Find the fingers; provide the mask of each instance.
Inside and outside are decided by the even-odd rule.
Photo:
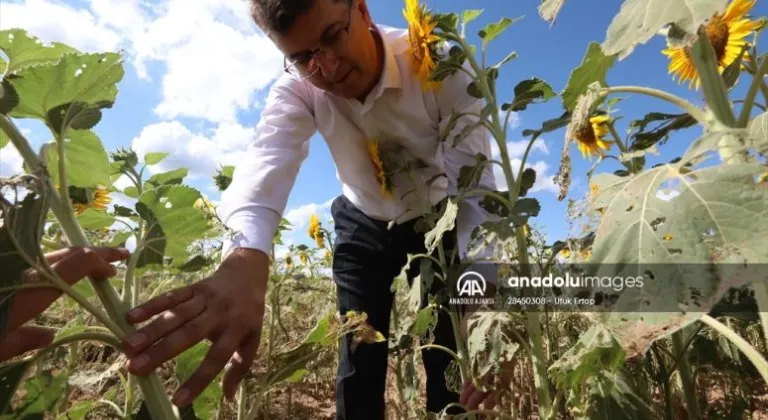
[[[45,347],[52,343],[55,334],[53,330],[40,327],[27,326],[11,330],[8,334],[0,338],[0,362],[4,361],[23,354],[28,351]]]
[[[237,329],[229,329],[216,341],[213,344],[203,361],[192,376],[180,387],[173,399],[173,403],[177,406],[181,407],[189,403],[201,393],[216,377],[223,369],[232,356],[235,351],[239,346],[244,334]]]
[[[461,405],[466,405],[467,402],[470,396],[471,396],[475,389],[471,381],[471,380],[468,379],[464,381],[462,388],[462,394],[460,395],[460,399],[459,401]]]
[[[157,319],[148,325],[127,336],[125,340],[127,344],[124,349],[129,356],[145,350],[149,346],[164,337],[168,335],[180,327],[188,320],[192,319],[202,313],[205,309],[205,301],[202,295],[198,294],[165,312]],[[173,295],[165,298],[172,300],[174,299]]]
[[[260,333],[253,333],[245,339],[245,340],[238,351],[234,354],[231,360],[231,365],[225,374],[223,380],[223,391],[226,398],[230,400],[234,399],[238,384],[240,383],[248,372],[255,358],[258,347],[260,343]]]
[[[498,395],[494,392],[490,392],[487,396],[483,401],[483,405],[485,410],[491,410],[495,407],[496,403],[496,395]]]
[[[126,259],[131,254],[126,248],[100,247],[89,247],[85,248],[77,247],[69,247],[50,252],[45,254],[45,258],[49,264],[53,264],[62,259],[76,252],[86,249],[90,250],[94,252],[103,259],[108,262],[114,262]]]
[[[480,404],[486,397],[488,393],[475,389],[473,393],[469,397],[465,406],[469,410],[477,410]]]
[[[165,293],[135,307],[127,313],[127,322],[134,324],[143,322],[151,318],[160,313],[175,307],[192,298],[194,294],[194,285],[176,289]]]
[[[163,363],[170,360],[181,353],[204,339],[213,330],[216,325],[215,315],[210,311],[204,311],[204,312],[188,322],[182,327],[162,338],[156,343],[145,351],[139,353],[129,358],[128,369],[131,373],[141,376],[145,375],[151,372]]]
[[[51,259],[56,261],[50,266],[67,284],[73,284],[84,277],[91,276],[97,279],[105,279],[116,275],[116,269],[108,262],[127,258],[129,251],[112,248],[77,248],[73,250],[64,250],[56,251]],[[60,290],[53,288],[36,288],[19,290],[12,302],[8,329],[18,327],[42,312],[61,295]],[[34,271],[28,280],[34,282],[39,278]]]

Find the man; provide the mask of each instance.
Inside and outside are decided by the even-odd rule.
[[[188,404],[231,361],[222,386],[229,399],[254,359],[262,326],[271,244],[299,169],[308,152],[308,140],[317,130],[323,135],[334,159],[344,193],[334,201],[331,209],[337,238],[333,253],[333,274],[340,314],[353,310],[365,312],[372,326],[388,337],[392,302],[391,283],[406,262],[407,254],[425,252],[424,236],[413,228],[420,216],[456,190],[459,167],[475,164],[475,153],[492,156],[487,132],[477,130],[454,149],[451,141],[439,142],[439,135],[446,127],[453,111],[480,113],[483,103],[465,93],[470,80],[461,71],[445,80],[437,90],[425,90],[414,71],[407,30],[375,25],[364,0],[251,0],[253,19],[285,55],[285,72],[270,90],[255,137],[237,167],[219,209],[223,222],[238,233],[227,246],[222,265],[212,277],[141,305],[129,314],[129,322],[142,322],[165,311],[164,315],[128,337],[129,371],[144,375],[206,337],[214,344],[199,368],[174,396],[176,405]],[[387,356],[387,343],[362,344],[352,353],[348,337],[341,343],[337,387],[337,419],[383,419]],[[444,372],[451,358],[437,349],[423,352],[427,376],[427,410],[437,413],[460,396],[446,387]],[[447,236],[445,244],[464,250],[473,228],[488,219],[476,201],[460,206],[456,229]],[[437,343],[456,349],[449,318],[442,312],[435,334]],[[414,171],[390,177],[382,173],[386,163],[416,162]],[[461,401],[475,407],[486,396],[467,385]],[[491,190],[496,185],[490,166],[486,166],[479,184]],[[414,187],[418,193],[401,197]],[[459,124],[453,133],[459,133],[464,124]]]
[[[23,325],[44,311],[63,293],[59,289],[47,288],[31,288],[18,290],[11,296],[0,294],[0,305],[10,305],[7,318],[0,318],[0,332],[0,363],[32,350],[42,348],[51,344],[55,334],[54,330],[42,327]],[[127,259],[130,254],[128,250],[116,248],[87,248],[71,247],[45,254],[47,262],[63,281],[71,285],[85,277],[92,277],[97,280],[103,280],[116,275],[116,269],[111,263]],[[24,274],[24,283],[35,283],[43,281],[38,271],[31,269]]]

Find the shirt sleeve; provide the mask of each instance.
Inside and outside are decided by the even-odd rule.
[[[235,233],[225,241],[222,257],[235,248],[248,248],[261,250],[267,254],[271,254],[273,240],[301,165],[308,155],[309,139],[317,129],[307,88],[300,80],[284,75],[275,82],[268,95],[253,139],[235,167],[231,184],[222,194],[218,212],[223,223]]]
[[[479,126],[454,147],[454,136],[459,135],[465,126],[477,123],[477,116],[465,116],[460,119],[442,144],[445,168],[449,179],[449,194],[456,194],[458,190],[458,177],[461,166],[476,166],[476,153],[483,153],[488,160],[492,159],[491,138],[490,134],[484,126]],[[453,113],[467,112],[480,115],[485,105],[485,101],[471,96],[466,92],[471,79],[466,73],[459,71],[444,79],[437,93],[437,100],[440,113],[440,132],[444,133],[448,126]],[[480,205],[482,197],[468,197],[460,203],[456,224],[458,244],[462,261],[466,261],[472,232],[479,225],[490,220],[496,220],[498,217],[484,210]],[[483,168],[477,188],[496,190],[496,181],[492,165],[488,164]],[[471,259],[493,258],[493,244],[492,244]],[[481,270],[489,275],[486,280],[495,280],[486,267],[478,267],[478,264],[488,264],[479,261],[468,269],[477,271]],[[470,69],[468,62],[464,67]]]

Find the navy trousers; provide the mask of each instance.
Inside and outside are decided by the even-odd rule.
[[[408,253],[426,253],[423,233],[417,233],[414,229],[415,220],[387,229],[387,222],[368,218],[343,195],[333,201],[331,209],[336,237],[333,253],[333,276],[337,289],[338,311],[343,315],[349,310],[365,312],[368,316],[368,322],[388,339],[389,335],[393,294],[390,290],[393,280],[401,271],[406,262]],[[351,338],[349,334],[340,341],[339,361],[336,388],[337,420],[377,420],[385,418],[385,393],[388,362],[388,342],[358,345],[353,353],[351,349]],[[427,396],[426,407],[428,411],[438,413],[452,402],[458,402],[460,395],[447,389],[444,373],[452,358],[441,350],[422,350],[422,356],[427,377],[426,392]],[[436,343],[455,351],[456,347],[450,319],[446,311],[439,311],[440,315],[434,333]],[[451,248],[455,242],[455,231],[444,235],[444,247]],[[409,283],[419,273],[419,260],[413,263],[409,272]],[[445,285],[437,279],[433,284],[432,293]],[[460,408],[452,407],[447,413],[464,412]],[[426,307],[426,297],[421,306]]]

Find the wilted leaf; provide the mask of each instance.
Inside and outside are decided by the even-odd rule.
[[[146,164],[149,165],[155,165],[159,163],[163,160],[168,156],[170,155],[170,153],[162,152],[150,152],[152,153],[147,153],[144,158]]]
[[[565,0],[543,0],[538,9],[540,16],[545,20],[553,24],[560,10],[564,4]]]
[[[450,231],[454,228],[457,215],[458,215],[458,205],[453,198],[445,201],[445,207],[443,212],[434,229],[433,229],[425,234],[425,245],[428,254],[431,254],[441,241],[444,234]]]
[[[543,103],[556,96],[551,86],[541,79],[535,78],[531,78],[520,82],[515,86],[514,91],[515,96],[511,104],[505,103],[501,106],[501,111],[506,111],[510,109],[513,111],[520,111],[525,110],[528,105],[532,103]]]
[[[764,112],[753,119],[749,124],[749,134],[753,143],[753,147],[759,150],[764,150],[768,145],[768,112]]]
[[[591,41],[580,65],[571,73],[565,89],[562,94],[563,104],[567,111],[573,112],[577,101],[578,97],[587,91],[588,87],[595,82],[599,82],[601,86],[607,86],[606,77],[609,70],[613,65],[616,57],[612,55],[606,56],[597,43]]]
[[[99,137],[92,130],[79,130],[71,129],[66,133],[65,148],[67,175],[67,181],[69,185],[87,188],[91,188],[101,185],[107,186],[111,185],[110,170],[110,165],[107,154]],[[59,184],[58,156],[56,147],[50,147],[48,154],[48,163],[49,171],[53,184]]]
[[[645,115],[642,120],[635,120],[630,123],[630,128],[634,131],[630,137],[631,141],[629,150],[644,150],[649,148],[658,143],[664,144],[672,132],[696,125],[697,121],[687,113],[679,114],[669,114],[656,112],[652,112]],[[646,131],[649,124],[660,122],[656,127]]]
[[[85,129],[90,128],[97,122],[100,109],[111,107],[116,99],[117,93],[117,84],[122,78],[124,74],[121,55],[116,53],[78,54],[66,54],[57,63],[25,68],[22,78],[11,74],[8,79],[20,98],[19,104],[10,112],[10,116],[18,118],[37,118],[44,121],[57,133],[61,133],[76,122],[77,128]]]
[[[624,362],[624,352],[614,337],[602,326],[594,325],[579,337],[579,341],[549,367],[548,371],[559,387],[572,388],[581,384],[594,375],[605,374],[609,375],[615,372]]]
[[[691,0],[670,2],[669,0],[625,0],[608,28],[606,38],[602,45],[605,54],[610,55],[619,54],[620,60],[631,54],[637,44],[644,44],[666,26],[674,23],[679,29],[688,34],[696,34],[699,27],[715,14],[724,12],[729,0]]]
[[[467,342],[473,376],[481,378],[490,373],[498,374],[503,364],[512,360],[519,348],[519,344],[515,340],[514,336],[508,330],[515,327],[511,313],[499,312],[478,312],[469,319],[467,327],[469,337]]]
[[[685,165],[691,160],[697,159],[704,150],[704,142],[696,141],[680,162],[662,165],[630,178],[616,177],[594,201],[593,206],[605,209],[597,230],[591,259],[604,265],[591,267],[588,275],[612,276],[645,276],[646,281],[642,288],[623,289],[609,312],[599,317],[620,339],[627,352],[643,353],[654,340],[672,333],[711,309],[727,290],[757,280],[756,276],[736,275],[728,271],[739,267],[735,263],[764,263],[768,258],[768,191],[754,182],[754,176],[760,172],[760,166],[740,165],[726,165],[691,168]],[[662,184],[673,182],[678,185],[679,194],[671,199],[658,197]],[[711,143],[717,141],[718,133],[711,133],[702,138]]]
[[[483,153],[478,153],[475,155],[476,161],[474,166],[464,166],[460,168],[458,179],[458,187],[461,192],[471,188],[475,187],[479,182],[486,167],[487,158]]]
[[[10,60],[10,62],[6,62],[0,57],[0,70],[4,70],[8,66],[4,74],[9,75],[20,71],[27,67],[36,65],[53,63],[58,60],[65,54],[79,52],[70,46],[58,42],[46,43],[41,42],[38,38],[29,34],[26,30],[18,28],[0,31],[0,49]]]

